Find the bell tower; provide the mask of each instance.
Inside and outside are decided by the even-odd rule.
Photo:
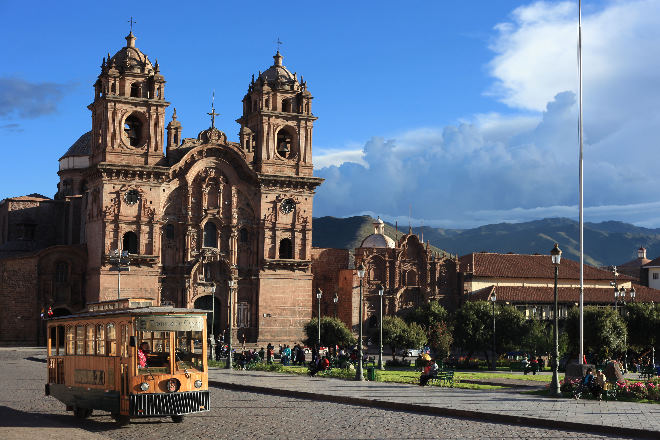
[[[278,174],[300,176],[312,176],[313,169],[312,158],[312,138],[313,122],[317,119],[311,112],[312,97],[302,77],[298,80],[297,75],[290,72],[282,65],[282,55],[278,52],[273,56],[275,63],[264,72],[260,72],[257,79],[253,77],[243,101],[243,115],[236,121],[241,125],[240,136],[241,146],[253,159],[255,171],[266,174]]]
[[[131,31],[126,38],[126,45],[113,56],[104,58],[101,67],[101,72],[94,86],[94,100],[88,107],[92,113],[92,151],[91,164],[108,163],[134,165],[156,165],[163,160],[164,128],[165,109],[170,104],[164,100],[165,78],[160,74],[158,62],[153,65],[146,55],[135,46],[136,38]]]

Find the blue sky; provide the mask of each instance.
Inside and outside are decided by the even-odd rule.
[[[368,213],[390,220],[407,219],[410,205],[416,222],[443,227],[467,227],[504,221],[514,222],[553,216],[577,217],[577,80],[576,67],[577,1],[561,2],[490,1],[452,2],[311,2],[273,6],[272,2],[250,2],[248,7],[222,2],[132,2],[130,7],[109,8],[98,2],[38,2],[29,5],[0,0],[0,13],[5,19],[0,35],[6,44],[0,69],[0,146],[4,159],[0,165],[0,198],[37,192],[51,197],[57,189],[57,160],[92,123],[88,106],[102,57],[123,47],[131,14],[135,19],[136,46],[159,63],[167,82],[166,98],[176,109],[185,137],[192,137],[209,126],[210,96],[215,89],[218,127],[236,142],[241,101],[252,75],[271,66],[278,36],[283,42],[284,65],[305,78],[315,99],[314,161],[317,175],[326,179],[315,199],[315,215],[347,216]],[[585,217],[586,221],[619,220],[660,228],[657,167],[660,87],[660,2],[653,0],[584,1],[583,5],[585,108]]]

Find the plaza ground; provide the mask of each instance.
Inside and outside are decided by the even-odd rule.
[[[65,411],[63,403],[43,394],[45,375],[45,350],[36,348],[0,348],[0,365],[3,372],[0,390],[0,438],[21,440],[47,437],[51,439],[98,439],[265,438],[578,438],[627,438],[613,429],[610,434],[532,426],[524,422],[508,423],[488,421],[488,414],[506,413],[509,406],[522,415],[533,415],[536,410],[546,411],[544,399],[519,393],[430,388],[422,388],[410,385],[378,383],[364,383],[259,372],[229,372],[214,369],[210,371],[212,411],[188,416],[182,425],[175,425],[167,418],[138,419],[126,427],[118,428],[107,413],[97,412],[88,420],[80,421]],[[643,426],[647,422],[659,432],[660,406],[617,402],[573,401],[565,399],[553,402],[555,415],[549,414],[550,423],[560,413],[573,420],[605,423],[610,418],[625,426]],[[480,419],[472,415],[461,417],[442,415],[442,405],[436,414],[394,408],[396,402],[405,403],[407,398],[430,409],[439,404],[456,408],[464,406],[487,410]],[[364,399],[363,404],[348,404],[347,397]],[[255,386],[268,388],[268,393],[248,389]],[[309,393],[306,399],[294,393]]]

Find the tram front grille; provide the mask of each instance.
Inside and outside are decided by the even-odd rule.
[[[130,409],[129,411],[131,416],[147,416],[176,415],[185,414],[209,410],[209,391],[194,391],[192,392],[183,392],[155,394],[146,394],[130,395]]]

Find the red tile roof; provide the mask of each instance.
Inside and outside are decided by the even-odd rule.
[[[554,268],[550,255],[503,254],[499,253],[471,253],[459,258],[461,272],[472,272],[473,276],[478,277],[523,278],[536,278],[547,279],[554,278]],[[559,268],[559,279],[579,279],[579,263],[570,259],[562,258]],[[584,280],[612,280],[611,272],[584,264]],[[631,277],[622,274],[618,276],[618,280],[633,281]]]
[[[497,302],[526,303],[552,303],[554,300],[554,287],[523,286],[490,286],[468,294],[466,299],[469,301],[488,300],[494,292],[497,298]],[[590,304],[614,304],[613,288],[609,287],[603,288],[584,288],[584,302]],[[634,284],[636,293],[635,302],[660,302],[660,290],[650,288]],[[579,288],[558,287],[558,302],[563,303],[575,303],[579,302]],[[627,300],[630,301],[629,293],[627,293]]]

